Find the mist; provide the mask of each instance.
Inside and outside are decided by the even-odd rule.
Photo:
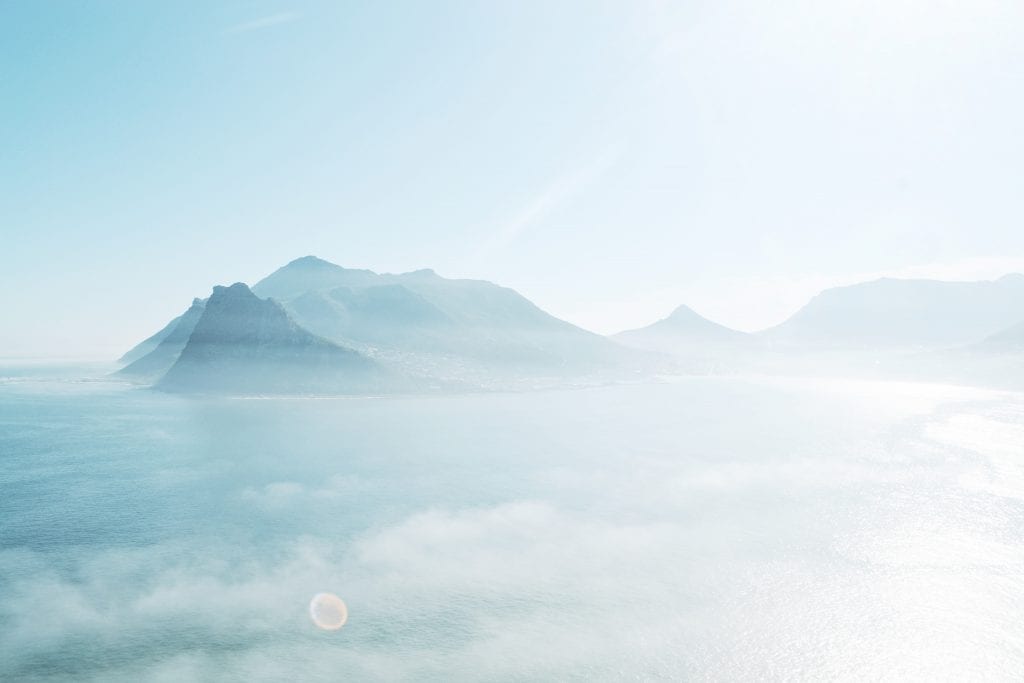
[[[1024,404],[1018,394],[950,386],[821,380],[683,378],[668,384],[485,395],[367,399],[190,399],[93,383],[6,381],[3,439],[6,454],[2,513],[0,671],[15,680],[279,680],[283,678],[393,680],[617,679],[621,677],[763,679],[799,670],[814,678],[1019,673],[1024,662],[1005,651],[1005,638],[1018,630],[1022,538],[1015,520],[1024,498],[1017,445],[1024,442]],[[335,592],[349,604],[350,620],[337,634],[315,630],[305,611],[310,597],[323,590]],[[28,440],[47,450],[69,438],[78,446],[39,460],[23,449]]]

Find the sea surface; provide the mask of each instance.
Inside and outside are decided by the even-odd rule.
[[[170,681],[973,680],[1024,680],[1024,394],[925,384],[749,377],[667,379],[663,382],[577,390],[414,397],[325,399],[207,399],[172,396],[104,380],[97,368],[0,367],[0,681]],[[320,630],[309,618],[309,601],[320,592],[334,592],[348,604],[349,620],[339,631]]]

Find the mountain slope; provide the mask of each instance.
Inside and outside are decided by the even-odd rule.
[[[750,335],[721,325],[705,318],[686,306],[682,304],[667,317],[645,327],[621,332],[611,336],[615,341],[638,348],[669,352],[678,351],[694,345],[743,343],[751,339]]]
[[[313,256],[306,256],[290,262],[254,285],[252,291],[260,297],[269,297],[284,301],[310,291],[321,291],[343,286],[368,286],[381,283],[381,276],[369,270],[347,269]]]
[[[977,350],[983,351],[1006,352],[1024,352],[1024,320],[988,337],[974,347]]]
[[[172,328],[163,338],[153,350],[121,369],[117,374],[141,378],[157,378],[167,371],[175,362],[186,345],[205,309],[206,300],[196,298],[186,312],[172,321]]]
[[[156,386],[162,390],[208,393],[343,393],[377,391],[390,384],[394,379],[372,360],[314,335],[298,326],[277,301],[258,298],[245,284],[237,283],[229,287],[215,287],[180,356]]]
[[[483,377],[495,373],[586,373],[601,367],[627,362],[633,353],[606,339],[551,316],[514,291],[485,281],[446,279],[427,269],[401,274],[376,274],[371,271],[346,269],[310,256],[293,261],[253,286],[256,293],[277,297],[296,321],[310,331],[408,369],[427,368],[430,373],[447,377]]]
[[[139,359],[153,351],[167,336],[171,334],[180,321],[182,316],[180,315],[173,319],[157,332],[140,342],[129,350],[118,359],[118,362],[122,364],[129,364]]]
[[[879,347],[949,347],[977,342],[1024,318],[1024,276],[1015,273],[994,281],[968,282],[948,282],[928,280],[903,280],[887,278],[855,285],[825,290],[785,322],[759,334],[771,340],[804,345]]]
[[[398,344],[418,335],[427,335],[431,329],[448,327],[452,322],[445,314],[414,292],[397,283],[358,288],[342,287],[324,291],[308,291],[287,302],[287,308],[299,323],[325,337],[356,344],[364,343],[378,345]]]

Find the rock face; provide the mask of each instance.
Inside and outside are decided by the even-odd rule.
[[[1012,274],[995,281],[967,282],[886,279],[825,290],[784,323],[761,333],[764,338],[781,342],[815,346],[898,348],[942,348],[975,343],[1021,320],[1024,316],[1024,275]]]
[[[751,335],[721,325],[703,317],[685,305],[681,305],[667,317],[643,328],[629,330],[613,335],[612,339],[629,346],[671,353],[702,345],[742,344],[751,340]]]
[[[204,311],[206,301],[196,298],[186,312],[174,319],[168,327],[171,328],[153,349],[119,371],[120,375],[142,379],[155,379],[161,376],[171,367],[181,354]]]
[[[208,393],[277,394],[319,394],[379,392],[393,385],[393,378],[376,363],[360,354],[316,336],[298,326],[277,301],[258,298],[245,284],[237,283],[229,287],[215,287],[178,358],[156,386],[167,391]]]

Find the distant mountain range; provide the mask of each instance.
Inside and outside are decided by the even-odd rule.
[[[551,316],[514,291],[485,281],[446,279],[427,269],[401,274],[379,274],[366,270],[350,270],[310,256],[293,261],[253,286],[254,293],[280,301],[297,323],[316,334],[379,359],[406,372],[485,383],[496,376],[529,376],[584,373],[626,361],[629,352],[603,337]]]
[[[209,299],[195,299],[186,311],[123,356],[122,376],[178,392],[295,394],[373,393],[446,388],[505,388],[624,379],[659,372],[798,372],[838,360],[831,368],[853,373],[881,368],[918,368],[914,372],[952,377],[969,374],[971,366],[984,364],[990,377],[1024,353],[1024,275],[1012,274],[994,281],[960,282],[885,279],[825,290],[781,325],[750,335],[708,320],[684,305],[650,326],[603,337],[551,316],[514,291],[485,281],[445,279],[429,269],[394,275],[344,268],[309,255],[286,264],[250,288],[241,283],[215,288]]]
[[[761,333],[762,337],[775,341],[810,346],[907,348],[954,347],[978,342],[1024,320],[1024,274],[1011,274],[994,281],[967,282],[885,279],[825,290],[785,322]]]
[[[612,339],[636,347],[687,352],[694,345],[760,345],[764,348],[791,347],[799,350],[830,349],[904,349],[953,348],[987,341],[993,346],[1010,343],[1020,336],[1024,323],[1024,274],[1011,274],[994,281],[966,282],[884,279],[825,290],[783,323],[755,334],[745,334],[707,320],[685,306],[680,306],[668,317],[643,328],[617,333]]]
[[[504,387],[556,378],[580,378],[589,375],[627,372],[640,361],[637,354],[601,336],[551,316],[514,291],[485,281],[444,279],[429,269],[396,275],[344,268],[309,255],[291,262],[249,288],[242,284],[216,288],[208,301],[196,299],[190,309],[126,354],[122,375],[175,391],[246,393],[345,393],[445,386]]]

